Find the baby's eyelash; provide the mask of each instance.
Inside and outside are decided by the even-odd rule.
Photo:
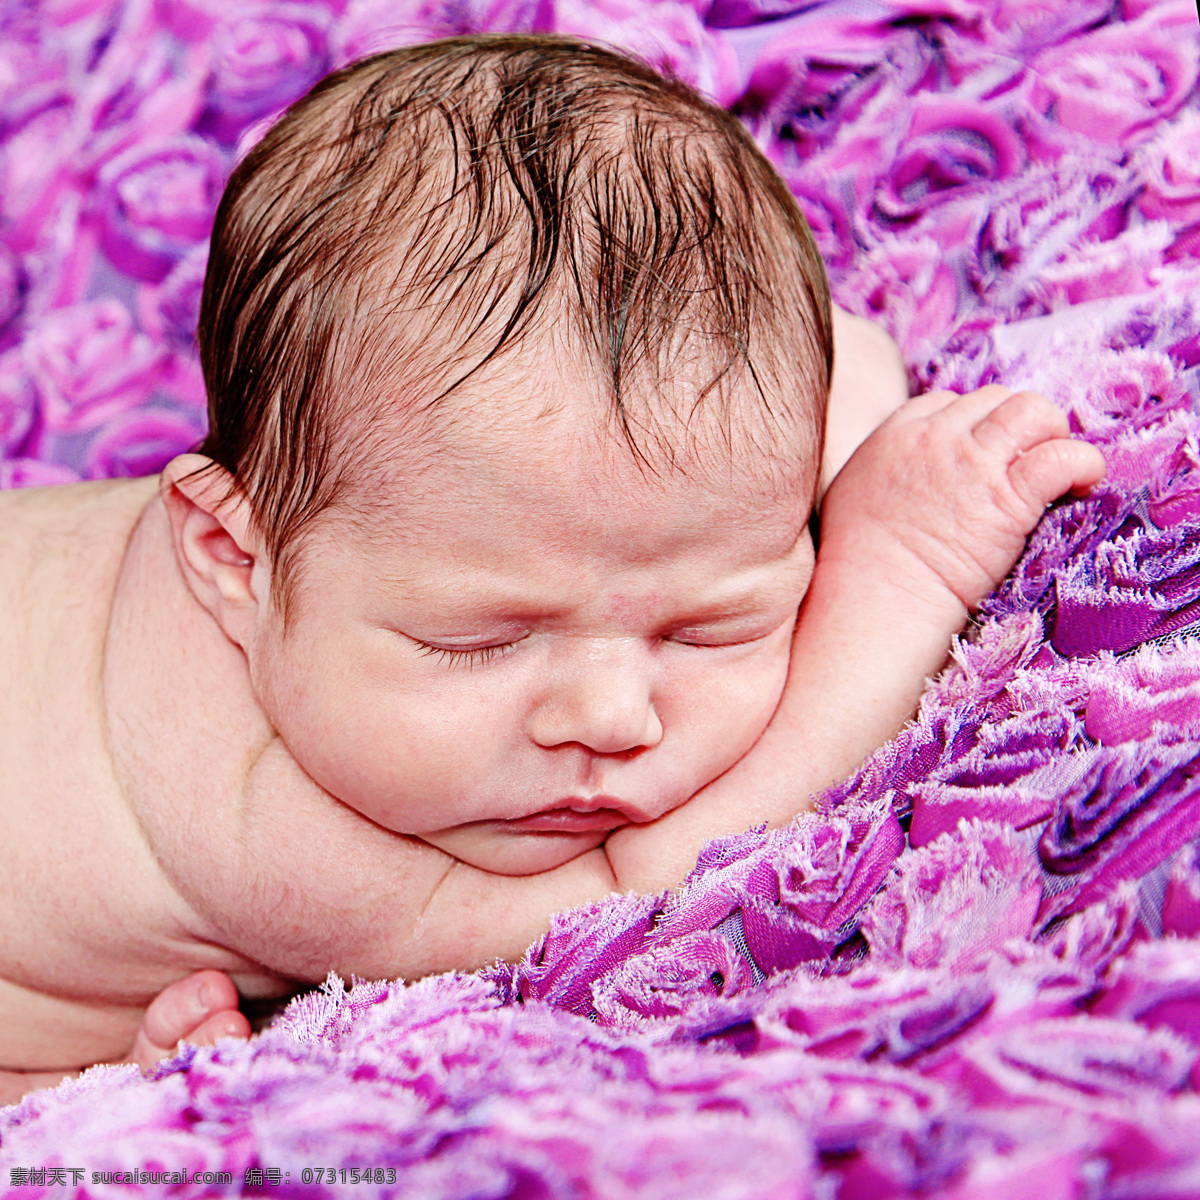
[[[747,645],[764,640],[770,633],[741,637],[735,641],[711,641],[691,640],[685,637],[673,637],[666,639],[677,645],[698,649],[722,649]]]
[[[459,650],[418,642],[422,655],[436,655],[441,661],[456,665],[475,666],[484,664],[508,652],[519,643],[514,641],[470,650]]]

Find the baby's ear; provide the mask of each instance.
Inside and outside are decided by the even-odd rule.
[[[207,457],[187,453],[172,460],[162,471],[160,493],[170,522],[177,561],[192,594],[237,645],[245,647],[257,617],[267,602],[269,583],[268,561],[254,522],[248,499],[229,472]]]

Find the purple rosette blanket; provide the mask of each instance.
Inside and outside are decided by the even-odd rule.
[[[714,842],[678,894],[619,898],[563,915],[518,966],[405,983],[327,981],[250,1042],[185,1053],[145,1080],[131,1067],[105,1067],[0,1113],[0,1183],[20,1195],[396,1195],[430,1197],[862,1199],[1179,1200],[1200,1194],[1200,28],[1189,0],[187,0],[12,0],[0,10],[0,484],[12,486],[153,472],[203,433],[203,392],[192,341],[212,210],[229,167],[278,112],[330,68],[383,47],[470,30],[554,30],[609,41],[675,71],[742,117],[795,191],[830,266],[837,301],[892,331],[919,386],[965,389],[995,381],[1039,387],[1068,409],[1075,430],[1104,448],[1110,473],[1093,496],[1052,505],[1008,580],[987,600],[912,723],[789,829]]]

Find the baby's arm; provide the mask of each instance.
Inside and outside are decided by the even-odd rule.
[[[820,550],[810,588],[799,613],[785,693],[767,731],[747,756],[692,800],[649,826],[623,828],[610,837],[605,847],[615,876],[623,889],[656,890],[676,884],[692,867],[705,840],[763,824],[781,826],[812,804],[811,796],[850,773],[913,715],[927,679],[945,664],[952,635],[962,629],[968,613],[1010,570],[1047,503],[1069,490],[1083,491],[1103,478],[1104,461],[1096,447],[1071,439],[1065,414],[1042,396],[991,386],[965,396],[940,391],[912,399],[865,441],[830,487],[823,507]]]

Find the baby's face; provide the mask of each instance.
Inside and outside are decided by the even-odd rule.
[[[384,496],[366,519],[336,508],[320,517],[303,551],[287,627],[271,612],[247,652],[258,697],[296,760],[329,792],[385,828],[424,839],[471,865],[506,874],[530,874],[553,868],[598,845],[618,826],[651,821],[681,804],[738,760],[754,743],[772,716],[785,682],[794,620],[815,559],[801,504],[717,491],[672,475],[664,484],[644,480],[624,448],[600,468],[590,439],[573,436],[564,417],[493,445],[461,443]]]

